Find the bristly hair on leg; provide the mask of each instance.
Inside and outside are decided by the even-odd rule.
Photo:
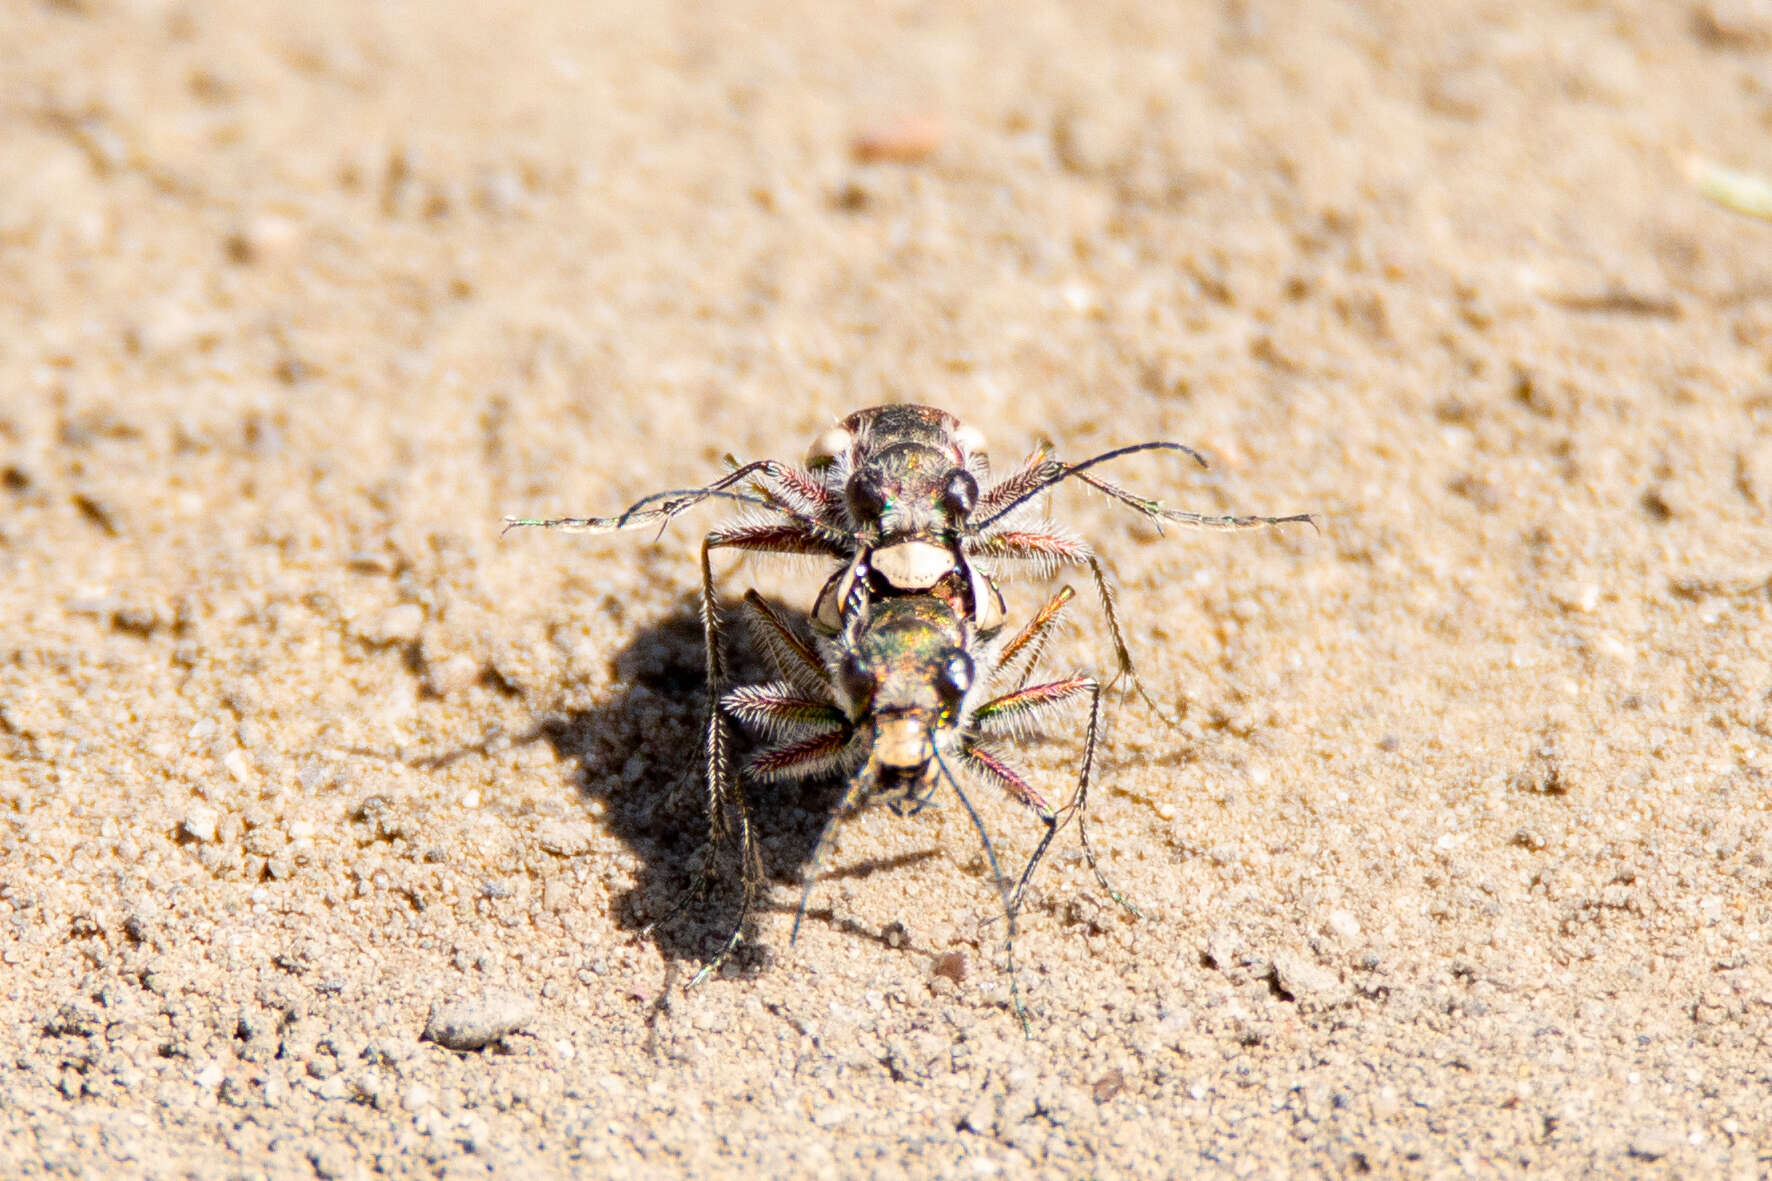
[[[743,600],[752,613],[753,631],[769,658],[789,681],[808,695],[823,695],[828,688],[828,674],[818,653],[807,637],[754,590],[749,589]]]
[[[1019,667],[1013,678],[1013,688],[1021,689],[1036,669],[1050,637],[1052,626],[1061,611],[1075,597],[1075,593],[1067,584],[1049,599],[1023,629],[1000,649],[995,669],[996,675],[1001,676],[1018,663]]]
[[[1031,807],[1048,828],[1022,875],[1015,891],[1012,910],[1019,911],[1028,884],[1051,843],[1071,815],[1079,816],[1079,830],[1086,857],[1098,881],[1116,902],[1138,917],[1141,911],[1108,881],[1094,854],[1082,821],[1101,735],[1101,686],[1095,678],[1081,675],[1031,686],[1024,684],[1047,634],[1063,609],[1074,597],[1074,591],[1067,585],[1052,596],[1025,628],[999,650],[993,675],[1002,676],[1025,659],[1014,689],[975,708],[971,717],[984,734],[1026,732],[1035,715],[1085,693],[1089,696],[1089,716],[1077,789],[1070,804],[1054,813],[1017,772],[977,741],[970,743],[961,756],[976,776],[999,783],[1010,795]],[[1032,649],[1032,659],[1024,654]]]
[[[736,949],[762,877],[760,851],[756,848],[747,799],[731,768],[731,733],[719,701],[729,676],[725,652],[725,621],[712,567],[712,552],[717,549],[810,553],[841,558],[847,550],[833,550],[825,528],[816,522],[794,517],[774,503],[727,490],[733,484],[776,465],[764,461],[746,465],[708,488],[650,496],[615,518],[507,519],[506,528],[528,525],[580,532],[608,532],[658,521],[661,528],[674,516],[710,497],[751,503],[792,518],[784,523],[736,524],[714,529],[703,537],[699,555],[701,578],[699,612],[704,632],[706,730],[704,736],[708,841],[716,850],[733,829],[737,830],[744,891],[739,922],[718,955],[689,981],[690,988],[706,979]],[[792,629],[784,629],[773,649],[778,655],[788,652],[803,659],[813,654],[791,642]],[[784,673],[804,684],[806,676],[792,661],[784,661]],[[771,623],[778,622],[765,608],[762,612]],[[646,506],[665,501],[656,509]]]
[[[720,606],[712,575],[709,541],[704,537],[700,558],[702,578],[700,609],[704,631],[706,735],[705,742],[708,842],[716,851],[727,833],[728,805],[736,812],[741,872],[741,907],[732,931],[717,954],[692,976],[686,987],[693,988],[714,974],[739,945],[760,875],[753,875],[753,866],[761,863],[754,846],[746,797],[731,768],[731,738],[720,702],[719,688],[727,677],[720,618]]]
[[[1172,728],[1179,725],[1179,719],[1168,715],[1148,692],[1137,674],[1119,617],[1116,594],[1112,582],[1099,558],[1086,543],[1057,533],[1017,531],[996,534],[980,541],[974,551],[975,556],[990,559],[1086,565],[1089,570],[1101,604],[1115,654],[1117,670],[1111,685],[1124,680],[1154,714]]]
[[[738,922],[718,954],[693,976],[686,987],[693,987],[708,978],[738,946],[762,875],[760,852],[755,848],[747,801],[741,784],[731,769],[731,738],[719,696],[727,677],[720,604],[712,573],[711,552],[717,543],[705,536],[700,551],[701,585],[700,610],[704,630],[706,735],[705,744],[709,844],[717,847],[726,835],[728,806],[736,813],[742,885],[741,907]]]
[[[751,829],[749,814],[742,796],[742,784],[734,784],[732,790],[738,796],[741,899],[739,912],[730,933],[716,954],[700,967],[685,985],[686,990],[694,988],[718,972],[740,944],[758,893],[765,879],[760,854]]]
[[[1086,809],[1088,789],[1092,781],[1094,760],[1099,736],[1101,687],[1097,684],[1090,684],[1090,717],[1086,733],[1083,763],[1076,794],[1066,812],[1075,814],[1078,820],[1079,838],[1087,861],[1099,884],[1115,902],[1135,917],[1142,918],[1144,913],[1110,881],[1101,867],[1088,836]]]
[[[1076,816],[1085,857],[1099,884],[1115,902],[1135,917],[1143,917],[1143,912],[1108,879],[1094,851],[1086,826],[1087,798],[1100,739],[1101,684],[1092,677],[1079,676],[1015,691],[982,706],[975,715],[989,729],[1012,731],[1032,714],[1086,693],[1089,698],[1089,717],[1077,787],[1070,802],[1054,813],[1026,787],[1018,773],[978,745],[967,752],[969,763],[979,775],[1004,783],[1012,794],[1030,804],[1048,828],[1017,882],[1011,909],[1018,913],[1035,872],[1057,834]]]

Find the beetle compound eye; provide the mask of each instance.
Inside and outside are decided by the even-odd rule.
[[[843,692],[848,699],[852,710],[865,710],[871,702],[875,692],[876,683],[873,675],[853,652],[844,657],[839,673]]]
[[[950,477],[941,497],[943,509],[960,521],[969,517],[977,502],[978,486],[976,478],[968,471],[962,469],[954,472]]]
[[[963,696],[972,685],[975,671],[973,662],[970,656],[964,652],[955,652],[941,671],[941,685],[943,696],[952,699]]]
[[[872,473],[863,470],[851,477],[845,488],[845,496],[852,521],[858,525],[869,525],[878,523],[886,508],[886,496]]]

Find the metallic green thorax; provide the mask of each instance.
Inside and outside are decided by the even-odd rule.
[[[851,719],[859,722],[865,715],[900,711],[941,712],[955,708],[958,696],[970,687],[971,673],[965,626],[951,605],[938,596],[916,596],[882,600],[872,605],[867,626],[852,629],[852,641],[841,677]]]

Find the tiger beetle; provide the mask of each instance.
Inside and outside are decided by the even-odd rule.
[[[722,614],[710,557],[715,549],[824,556],[841,564],[824,586],[808,619],[815,636],[810,646],[777,614],[767,629],[805,701],[821,700],[823,726],[749,765],[750,778],[806,778],[823,771],[861,769],[837,815],[846,814],[901,777],[879,754],[905,744],[929,752],[916,783],[946,780],[965,799],[950,764],[1017,793],[1026,785],[967,728],[999,718],[1020,718],[1035,709],[1035,699],[1009,695],[954,712],[952,724],[875,727],[896,714],[854,713],[840,672],[864,641],[876,645],[874,676],[919,691],[938,687],[934,672],[911,659],[908,636],[932,645],[938,633],[976,664],[1008,620],[995,574],[1010,565],[1047,575],[1061,565],[1087,565],[1103,608],[1118,664],[1114,680],[1125,679],[1161,714],[1138,681],[1122,630],[1111,580],[1093,549],[1047,520],[1034,500],[1073,477],[1162,525],[1227,531],[1317,521],[1314,516],[1199,515],[1141,497],[1095,474],[1099,466],[1141,452],[1178,452],[1205,466],[1205,458],[1184,443],[1153,441],[1116,448],[1074,463],[1061,462],[1044,443],[1003,479],[993,481],[983,435],[943,410],[917,405],[888,405],[852,413],[814,442],[802,466],[769,459],[733,465],[729,474],[703,487],[655,493],[610,518],[507,518],[504,525],[602,533],[667,523],[708,500],[722,500],[754,511],[709,531],[702,539],[700,612],[705,634],[707,702],[704,750],[710,841],[719,843],[735,819],[745,865],[745,910],[761,878],[742,791],[731,775],[729,716],[786,733],[803,723],[724,688],[729,684]],[[1082,805],[1097,736],[1099,684],[1082,677],[1068,695],[1088,694],[1091,714],[1084,773],[1075,801],[1056,814],[1033,796],[1021,796],[1049,823],[1048,832],[1016,891],[1015,902],[1063,817],[1075,811],[1091,865],[1100,877],[1082,822]],[[1010,661],[1037,653],[1058,610],[1073,595],[1066,587],[1000,652]],[[739,931],[691,983],[705,979],[737,944]],[[755,593],[745,596],[754,616],[763,609]],[[899,790],[901,809],[915,800]],[[1132,907],[1101,878],[1117,901]]]
[[[1050,631],[1075,592],[1064,586],[1019,632],[983,634],[963,609],[963,586],[951,575],[923,594],[870,599],[855,590],[838,634],[808,632],[752,590],[744,596],[754,630],[780,676],[776,680],[734,688],[720,697],[719,708],[763,742],[732,780],[724,766],[707,768],[737,815],[743,892],[739,918],[726,942],[690,981],[692,985],[713,974],[735,949],[764,877],[749,821],[746,787],[754,783],[841,775],[847,784],[811,851],[790,941],[796,940],[826,849],[843,820],[877,803],[909,816],[933,803],[944,784],[961,804],[979,837],[1006,915],[1006,943],[1013,1008],[1026,1024],[1014,970],[1016,920],[1026,888],[1056,835],[1074,814],[1087,860],[1105,890],[1137,914],[1102,874],[1089,841],[1085,813],[1100,728],[1100,684],[1086,674],[1028,684]],[[1045,714],[1084,702],[1089,712],[1076,788],[1070,801],[1056,810],[996,746],[997,740],[1036,729]],[[1002,871],[991,839],[968,793],[968,785],[999,790],[1034,812],[1046,829],[1013,889]]]
[[[1075,463],[1060,462],[1043,443],[1006,477],[993,482],[983,435],[945,410],[903,403],[855,411],[813,442],[803,467],[769,459],[744,463],[705,487],[654,493],[612,518],[506,518],[505,528],[534,527],[600,533],[658,524],[662,528],[677,516],[711,499],[733,502],[762,512],[714,528],[703,538],[701,612],[706,634],[710,710],[726,677],[720,613],[709,554],[716,549],[827,556],[844,565],[825,585],[812,610],[813,626],[833,635],[843,627],[842,608],[859,586],[868,598],[924,592],[952,574],[963,584],[963,609],[981,634],[1000,629],[1007,614],[994,572],[1011,563],[1043,576],[1063,565],[1087,565],[1102,605],[1116,657],[1116,681],[1125,678],[1160,715],[1138,680],[1121,627],[1112,583],[1093,548],[1047,521],[1033,501],[1072,477],[1148,517],[1160,530],[1166,522],[1207,530],[1238,530],[1300,522],[1321,528],[1314,513],[1279,516],[1201,514],[1175,509],[1129,491],[1094,474],[1099,466],[1142,451],[1178,452],[1207,467],[1204,456],[1180,442],[1153,441],[1116,448]],[[710,721],[709,746],[721,743]]]

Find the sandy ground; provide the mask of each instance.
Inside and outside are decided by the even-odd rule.
[[[1772,228],[1706,202],[1686,177],[1690,155],[1772,172],[1772,12],[1758,3],[1260,0],[1132,5],[443,3],[260,5],[134,0],[21,1],[0,8],[0,1155],[16,1176],[720,1175],[1590,1174],[1764,1176],[1772,1169],[1772,816]],[[722,977],[682,990],[733,917],[730,891],[651,931],[698,863],[696,543],[717,512],[654,536],[498,535],[504,513],[601,512],[720,472],[722,455],[794,457],[840,413],[902,399],[962,412],[1009,462],[1048,437],[1069,457],[1154,437],[1198,444],[1215,468],[1128,461],[1119,479],[1192,509],[1324,512],[1326,532],[1162,536],[1082,489],[1052,509],[1108,556],[1145,680],[1179,722],[1116,706],[1094,813],[1098,843],[1144,920],[1109,904],[1068,838],[1045,868],[1017,950],[1033,1036],[1010,1013],[990,876],[961,809],[869,814],[843,833],[797,945],[787,932],[830,785],[761,793],[770,904]],[[821,570],[759,559],[721,563],[721,582],[807,607]],[[483,1051],[423,1039],[432,1010],[461,1000],[493,1020]],[[1062,730],[1018,753],[1057,794],[1074,772],[1078,735]],[[1106,670],[1106,630],[1083,608],[1054,665]],[[1038,827],[1006,801],[984,801],[1007,861],[1026,859]],[[1011,585],[1011,612],[1024,619],[1050,587]],[[900,159],[857,159],[865,133]]]

